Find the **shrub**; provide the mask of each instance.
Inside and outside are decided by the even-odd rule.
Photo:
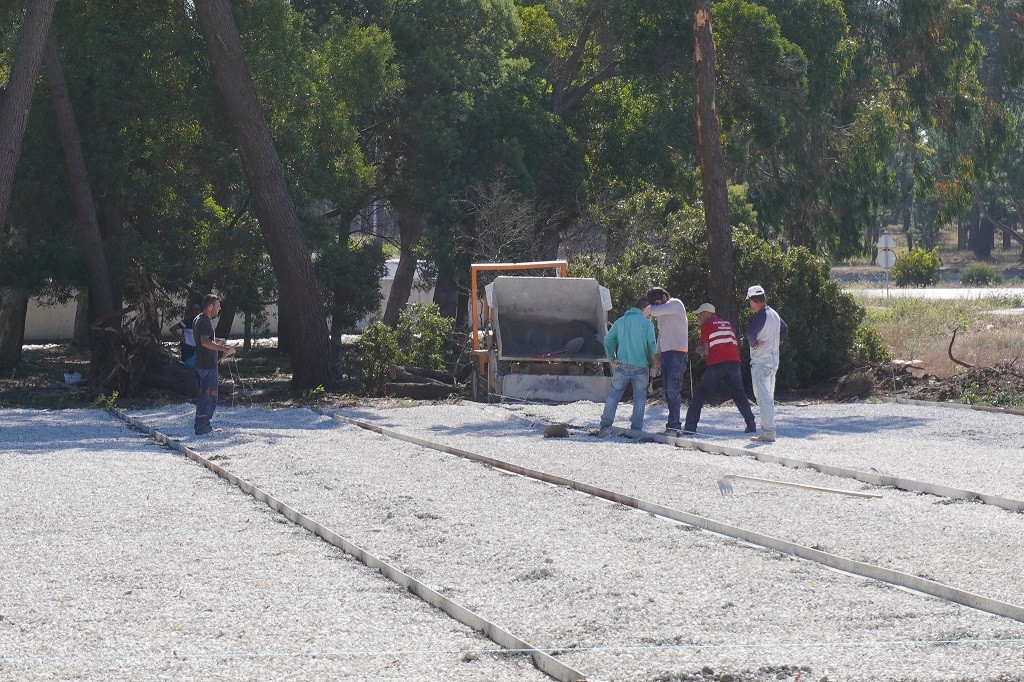
[[[987,386],[981,386],[975,381],[965,389],[960,399],[963,404],[991,407],[1016,408],[1024,407],[1024,395],[1016,392],[1012,386],[991,387]]]
[[[972,263],[961,270],[959,277],[961,283],[979,286],[989,286],[995,284],[1001,284],[1003,281],[1003,276],[1001,270],[994,266],[983,263]]]
[[[894,356],[892,351],[885,344],[879,331],[873,327],[866,325],[861,325],[857,330],[850,356],[851,363],[855,365],[874,365],[890,362]]]
[[[804,247],[793,248],[784,253],[777,242],[764,239],[744,227],[733,231],[734,263],[738,299],[742,298],[748,285],[758,283],[766,288],[769,303],[788,324],[790,331],[788,340],[782,345],[778,381],[780,387],[804,386],[831,380],[844,373],[857,361],[856,338],[865,310],[830,277],[828,263]],[[699,209],[685,209],[680,213],[670,244],[673,259],[669,264],[666,288],[689,305],[695,305],[710,298],[706,228]],[[741,329],[748,323],[753,313],[741,299],[738,303]]]
[[[616,318],[632,307],[637,298],[646,295],[652,286],[660,285],[665,279],[665,254],[648,243],[640,243],[627,249],[618,262],[608,263],[593,255],[578,256],[569,263],[569,274],[573,277],[592,277],[608,289],[611,296],[613,307],[609,314],[612,319]]]
[[[367,325],[361,336],[356,358],[364,383],[369,389],[388,382],[388,370],[393,365],[424,367],[443,370],[445,365],[441,352],[451,340],[454,321],[440,314],[439,307],[433,304],[410,303],[400,315],[397,325],[393,328],[379,321]]]
[[[911,286],[926,286],[936,284],[939,280],[938,270],[941,264],[938,253],[938,247],[931,250],[926,250],[919,248],[915,248],[898,257],[892,271],[892,278],[897,285],[902,287]]]

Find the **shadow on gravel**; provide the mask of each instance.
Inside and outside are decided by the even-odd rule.
[[[892,432],[932,424],[939,420],[931,418],[905,417],[881,420],[860,416],[843,418],[827,417],[798,418],[790,420],[780,421],[777,418],[779,430],[783,432],[798,431],[810,434],[819,433],[826,435],[831,434],[858,434]]]

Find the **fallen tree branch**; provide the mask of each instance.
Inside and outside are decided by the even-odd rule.
[[[947,351],[948,356],[952,362],[958,365],[969,369],[974,368],[974,365],[965,362],[957,359],[952,355],[952,348],[955,342],[956,336],[960,326],[957,324],[953,326],[952,333],[952,337],[949,345]]]

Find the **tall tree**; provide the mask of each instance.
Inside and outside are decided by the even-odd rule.
[[[5,223],[10,202],[15,172],[19,161],[22,142],[28,122],[35,86],[39,73],[46,41],[50,31],[56,0],[29,0],[22,27],[21,36],[8,83],[0,107],[0,227]]]
[[[28,299],[25,288],[17,284],[9,286],[0,285],[0,371],[5,371],[18,365],[21,359]],[[0,228],[0,246],[13,247],[24,247],[26,240],[26,228],[9,229],[6,234],[4,230]]]
[[[692,0],[692,13],[694,39],[695,101],[697,140],[700,162],[705,219],[707,224],[711,298],[720,316],[736,324],[738,320],[733,260],[732,230],[730,222],[725,164],[720,137],[720,130],[715,101],[715,49],[712,31],[712,19],[709,0]]]
[[[282,303],[288,309],[288,320],[291,327],[293,386],[299,389],[333,385],[329,356],[329,338],[323,299],[307,246],[270,130],[244,59],[243,48],[228,0],[196,0],[195,7],[225,111],[233,129],[246,176],[253,192],[253,202],[276,274]]]
[[[47,41],[44,57],[50,92],[69,177],[76,216],[75,223],[89,272],[90,300],[93,317],[103,317],[115,312],[113,289],[93,195],[82,149],[81,136],[72,105],[55,41],[52,35]]]

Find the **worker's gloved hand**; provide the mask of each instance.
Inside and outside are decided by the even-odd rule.
[[[661,372],[660,366],[654,365],[650,367],[650,377],[653,378],[660,376]]]

